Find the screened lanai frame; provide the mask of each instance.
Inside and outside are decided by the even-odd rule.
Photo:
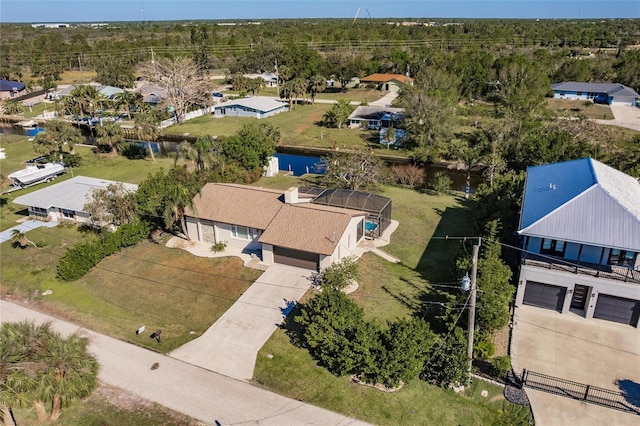
[[[362,211],[367,213],[366,221],[374,224],[375,229],[366,229],[366,235],[370,237],[379,238],[391,223],[392,201],[390,198],[366,192],[342,189],[326,189],[311,202],[316,204]]]

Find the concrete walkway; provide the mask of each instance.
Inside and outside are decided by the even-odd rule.
[[[296,303],[310,287],[310,271],[281,265],[272,265],[258,279],[203,335],[187,343],[169,354],[172,357],[239,380],[252,380],[257,353],[283,320],[283,315],[290,303]]]
[[[0,322],[30,320],[40,323],[50,321],[55,329],[66,335],[75,332],[90,339],[89,350],[96,356],[101,366],[98,378],[103,382],[126,390],[137,396],[157,403],[210,425],[364,425],[365,423],[299,401],[293,400],[233,379],[208,371],[173,358],[132,345],[51,317],[4,300],[0,300]],[[151,369],[153,363],[159,363],[159,368]]]
[[[377,100],[370,103],[369,104],[370,106],[389,107],[391,106],[393,100],[397,98],[398,94],[397,92],[390,92],[381,98]]]
[[[12,239],[11,234],[13,230],[18,230],[23,233],[25,233],[31,230],[41,227],[47,227],[49,228],[57,226],[58,222],[50,221],[48,222],[36,220],[28,220],[18,225],[1,232],[0,233],[0,243],[3,243]]]
[[[563,314],[550,310],[528,306],[519,306],[515,312],[511,352],[512,366],[518,375],[524,369],[580,383],[620,392],[627,381],[640,384],[640,333],[638,329],[624,325],[596,319],[586,319],[574,313]],[[627,425],[638,424],[640,416],[575,400],[565,397],[526,388],[537,425]]]

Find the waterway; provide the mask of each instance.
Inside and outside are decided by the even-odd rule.
[[[274,155],[278,158],[279,164],[279,170],[292,173],[295,177],[310,173],[313,174],[324,174],[325,167],[321,159],[322,154],[315,152],[304,155],[289,153],[287,147],[278,147],[278,152]],[[466,187],[466,172],[463,170],[458,170],[436,165],[430,165],[425,167],[426,181],[430,180],[439,172],[445,173],[452,181],[452,190],[464,191]],[[166,155],[171,152],[175,152],[177,147],[180,142],[175,137],[151,143],[151,147],[154,152],[160,155]],[[33,130],[16,127],[6,123],[0,123],[0,134],[4,133],[9,134],[17,134],[31,137],[35,135]],[[95,145],[96,141],[92,130],[82,126],[81,130],[86,139],[83,143],[90,145]],[[471,176],[471,192],[473,192],[482,181],[481,177],[477,174],[473,173]],[[293,148],[293,152],[298,152],[301,150]],[[130,142],[137,142],[131,139]]]

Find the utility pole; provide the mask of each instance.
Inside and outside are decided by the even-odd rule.
[[[468,348],[467,352],[468,358],[468,367],[469,373],[471,373],[473,354],[474,334],[475,320],[476,298],[477,290],[476,286],[478,257],[479,252],[480,238],[477,245],[476,243],[473,247],[472,270],[470,287],[471,285],[471,290],[468,315]]]

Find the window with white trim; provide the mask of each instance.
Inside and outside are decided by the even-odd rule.
[[[76,214],[75,213],[73,210],[61,209],[62,214],[64,218],[75,219]]]
[[[37,216],[48,216],[48,212],[47,209],[42,208],[38,207],[33,207],[31,208],[32,214],[33,214]]]
[[[233,238],[251,241],[255,238],[255,235],[252,228],[244,227],[245,226],[231,225],[231,233]]]

